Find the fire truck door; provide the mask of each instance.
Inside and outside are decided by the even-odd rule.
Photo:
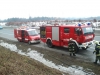
[[[23,29],[21,32],[22,41],[24,42],[25,38],[25,31]]]
[[[75,34],[73,35],[74,39],[76,39],[78,42],[80,38],[81,33],[82,35],[82,30],[81,32],[80,28],[75,28]]]
[[[69,33],[70,35],[70,28],[64,28],[63,39],[63,45],[66,45],[64,46],[68,45],[69,37],[70,39]]]
[[[29,32],[25,31],[25,42],[28,42],[30,40],[29,37],[28,33]]]

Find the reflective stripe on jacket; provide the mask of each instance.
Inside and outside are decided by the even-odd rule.
[[[69,48],[69,51],[74,51],[76,49],[74,48],[76,47],[72,46],[67,47]]]

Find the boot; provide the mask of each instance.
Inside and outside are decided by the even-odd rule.
[[[92,62],[95,64],[97,64],[97,62]]]
[[[70,56],[72,56],[72,53],[70,53]]]
[[[76,56],[74,52],[73,55],[74,56]]]
[[[94,64],[97,64],[97,60],[95,60]]]

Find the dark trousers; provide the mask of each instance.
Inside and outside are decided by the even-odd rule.
[[[70,51],[70,56],[73,56],[71,55],[76,56],[75,53],[75,51]]]
[[[99,60],[100,63],[100,56],[96,56],[95,62],[96,64]]]

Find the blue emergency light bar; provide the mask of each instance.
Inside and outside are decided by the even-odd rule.
[[[87,25],[90,25],[90,23],[87,23]]]
[[[78,23],[78,26],[86,25],[84,24],[82,24]],[[90,23],[89,21],[87,24],[88,26],[92,24]]]
[[[80,22],[78,25],[79,26],[81,26]]]

